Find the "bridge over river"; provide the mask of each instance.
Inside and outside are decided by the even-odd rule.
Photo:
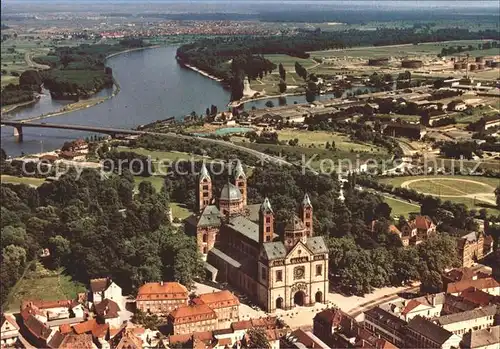
[[[36,128],[45,128],[73,130],[92,132],[107,134],[114,138],[118,135],[147,135],[171,137],[181,139],[196,139],[206,143],[217,144],[244,152],[257,157],[262,161],[268,161],[280,165],[291,166],[295,166],[295,165],[283,159],[266,154],[252,149],[229,142],[221,140],[201,137],[196,136],[182,135],[170,132],[166,133],[128,129],[107,127],[66,124],[46,123],[41,123],[21,121],[2,121],[1,126],[9,126],[14,128],[19,141],[22,141],[23,137],[23,129],[27,127]]]

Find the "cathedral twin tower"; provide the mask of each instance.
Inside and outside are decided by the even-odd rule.
[[[228,181],[223,187],[220,195],[218,208],[222,218],[240,215],[248,215],[248,211],[249,207],[254,205],[247,206],[247,178],[242,166],[241,162],[238,161],[234,170],[231,176],[232,182]],[[300,210],[300,217],[294,215],[285,227],[284,241],[286,245],[293,245],[299,240],[303,240],[313,236],[313,208],[309,196],[305,194]],[[258,211],[259,231],[259,241],[261,244],[267,242],[272,242],[275,235],[274,225],[275,227],[274,214],[269,200],[267,196]],[[201,168],[198,185],[198,209],[201,214],[209,206],[214,204],[212,180],[204,163]]]

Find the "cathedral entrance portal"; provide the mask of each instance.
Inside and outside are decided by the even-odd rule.
[[[276,300],[276,304],[275,305],[276,309],[283,309],[283,299],[282,297],[278,297]]]
[[[304,292],[303,291],[299,291],[295,293],[294,298],[294,304],[299,306],[303,306],[305,302],[305,298],[306,296]]]
[[[316,292],[315,297],[315,302],[319,303],[323,302],[323,296],[321,291],[317,291],[319,292]]]

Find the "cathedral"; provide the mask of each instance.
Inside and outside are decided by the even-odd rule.
[[[262,204],[247,205],[247,178],[239,161],[231,178],[221,189],[217,205],[214,204],[212,181],[204,163],[199,176],[197,197],[199,212],[186,219],[185,224],[186,233],[196,237],[198,247],[205,260],[206,269],[212,274],[212,278],[221,282],[227,282],[244,293],[267,312],[272,312],[278,309],[289,309],[295,306],[311,305],[317,302],[326,303],[325,298],[328,292],[328,250],[322,236],[314,236],[313,223],[313,207],[306,193],[297,213],[284,226],[284,232],[279,236],[275,231],[275,217],[270,201],[266,198]]]

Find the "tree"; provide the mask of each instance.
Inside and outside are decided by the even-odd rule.
[[[271,101],[267,101],[265,104],[265,106],[269,108],[273,108],[274,107],[274,103]]]
[[[22,227],[9,226],[2,227],[1,232],[2,239],[1,240],[1,248],[5,247],[9,245],[14,245],[24,247],[27,241],[27,237],[26,230]]]
[[[278,86],[279,86],[279,90],[281,94],[282,93],[286,92],[287,86],[287,85],[284,80],[280,80],[280,82]]]
[[[500,186],[496,188],[494,194],[495,192],[496,200],[497,207],[500,207]]]
[[[247,348],[269,349],[272,347],[271,346],[265,332],[262,328],[252,328],[247,331],[248,340],[245,341],[245,343],[244,347]]]
[[[315,92],[310,90],[311,89],[307,89],[306,92],[306,101],[309,103],[311,103],[315,101]]]
[[[378,218],[384,218],[388,220],[390,219],[392,209],[387,203],[383,202],[379,204],[378,204],[375,210],[375,216]]]
[[[279,65],[279,73],[281,80],[285,81],[286,79],[286,72],[281,62]]]
[[[204,270],[204,266],[202,262],[201,257],[196,249],[190,248],[183,248],[178,251],[176,257],[174,267],[174,279],[189,288],[193,287],[195,279],[201,275],[203,275]]]
[[[59,267],[65,259],[69,256],[71,252],[70,243],[67,239],[59,235],[51,237],[48,242],[49,248],[53,262],[54,262],[54,266]]]
[[[441,292],[443,288],[442,278],[440,273],[436,271],[425,271],[421,278],[421,287],[420,285],[421,292],[426,293],[431,293],[433,294]]]

